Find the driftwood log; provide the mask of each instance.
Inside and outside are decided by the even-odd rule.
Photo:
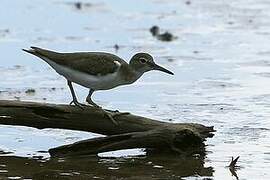
[[[58,147],[50,149],[49,152],[51,156],[65,156],[76,155],[95,154],[115,150],[135,148],[145,148],[149,150],[168,150],[179,153],[191,153],[200,149],[204,149],[204,142],[205,138],[213,136],[212,132],[214,132],[213,127],[207,127],[203,125],[192,123],[168,123],[126,113],[122,113],[110,111],[110,112],[117,124],[113,123],[103,110],[92,107],[86,107],[83,109],[74,106],[66,105],[61,105],[30,102],[14,101],[0,100],[0,124],[26,126],[40,129],[49,128],[55,128],[75,130],[86,131],[106,135],[106,137],[101,137],[89,139]]]

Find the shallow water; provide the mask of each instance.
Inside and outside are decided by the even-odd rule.
[[[193,122],[214,126],[217,131],[212,139],[207,140],[206,157],[193,157],[188,159],[152,155],[148,156],[140,149],[101,154],[99,158],[93,157],[70,159],[50,159],[47,152],[49,148],[99,135],[83,132],[47,129],[41,130],[23,127],[0,126],[0,149],[3,154],[0,158],[0,177],[12,179],[72,179],[105,179],[109,177],[113,179],[181,179],[202,179],[206,178],[217,179],[235,179],[227,167],[232,156],[240,156],[239,162],[240,168],[237,172],[239,179],[270,179],[270,155],[270,88],[269,84],[270,72],[270,21],[269,2],[264,0],[217,1],[186,1],[144,0],[134,1],[128,0],[111,1],[107,0],[97,1],[85,1],[80,10],[76,8],[73,1],[54,0],[46,1],[15,0],[11,2],[7,0],[2,0],[0,8],[0,75],[0,99],[15,99],[59,103],[69,103],[71,99],[65,80],[54,72],[47,64],[19,50],[33,45],[60,51],[105,51],[114,53],[128,60],[135,52],[142,51],[151,53],[159,63],[176,73],[172,76],[158,72],[147,73],[133,85],[120,87],[109,91],[98,92],[93,96],[97,103],[107,108],[117,109],[165,121],[180,122]],[[171,42],[160,42],[150,35],[149,28],[153,25],[159,25],[163,31],[169,31],[179,38]],[[88,90],[76,85],[76,92],[82,102],[87,94]],[[113,48],[116,43],[121,47],[117,52]],[[34,93],[25,93],[30,88],[35,89]]]

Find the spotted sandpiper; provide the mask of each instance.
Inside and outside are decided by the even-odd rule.
[[[23,50],[38,57],[42,59],[46,62],[58,73],[63,76],[67,79],[67,83],[70,89],[73,99],[71,103],[73,103],[77,106],[81,107],[85,105],[80,103],[79,103],[76,97],[72,84],[72,82],[76,83],[90,89],[89,90],[89,93],[86,99],[87,102],[95,107],[100,107],[92,101],[91,97],[94,91],[101,90],[107,90],[122,85],[131,84],[137,80],[146,72],[152,70],[158,70],[173,75],[172,72],[158,65],[154,62],[153,58],[150,54],[144,53],[138,53],[133,56],[130,61],[129,64],[119,57],[115,55],[109,53],[99,52],[85,52],[65,53],[61,53],[48,50],[36,47],[32,47],[28,50],[24,49]]]

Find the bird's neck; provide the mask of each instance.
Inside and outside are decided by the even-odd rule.
[[[127,83],[125,84],[130,84],[134,82],[140,78],[143,74],[143,72],[137,71],[130,67],[125,67],[127,68],[122,68],[121,71],[122,75],[123,74],[122,78],[123,77],[125,82]]]

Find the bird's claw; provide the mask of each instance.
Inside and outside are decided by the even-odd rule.
[[[83,108],[87,105],[77,102],[79,101],[74,101],[73,99],[70,103],[70,105],[74,104],[76,106],[82,109],[85,109]]]
[[[99,106],[90,99],[86,99],[86,102],[90,105],[96,108],[101,108],[101,109],[103,108]]]

